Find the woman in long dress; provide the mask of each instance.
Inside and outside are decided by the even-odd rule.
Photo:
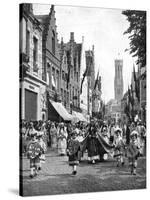
[[[87,139],[87,143],[88,157],[88,161],[92,163],[93,165],[97,159],[98,160],[99,160],[98,145],[97,133],[96,133],[97,131],[94,125],[94,124],[91,123],[88,132],[89,130],[89,134]]]
[[[64,125],[64,123],[60,123],[58,130],[58,137],[57,135],[58,141],[58,154],[62,156],[65,155],[66,155],[67,143],[67,133],[66,129]]]
[[[51,145],[52,149],[55,149],[57,146],[57,130],[54,123],[52,123],[51,126],[50,131],[51,141]]]

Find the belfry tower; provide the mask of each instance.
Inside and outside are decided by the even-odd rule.
[[[122,74],[123,68],[123,60],[121,59],[115,59],[115,73],[114,86],[115,98],[118,102],[119,101],[122,99],[123,95],[123,72]]]

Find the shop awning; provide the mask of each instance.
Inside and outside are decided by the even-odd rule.
[[[73,118],[71,114],[69,114],[65,107],[62,105],[62,103],[51,101],[50,102],[56,111],[60,116],[62,118],[63,118],[64,121],[71,121]]]
[[[87,122],[86,118],[84,117],[82,113],[77,112],[73,111],[73,113],[72,113],[74,117],[74,118],[77,122],[80,121]]]

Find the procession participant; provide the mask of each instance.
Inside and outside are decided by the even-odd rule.
[[[124,163],[124,155],[123,157],[125,150],[125,145],[121,135],[122,131],[120,128],[116,128],[115,133],[114,148],[115,146],[114,153],[114,157],[116,158],[117,162],[117,167],[119,167],[120,163],[123,167]]]
[[[37,134],[37,132],[32,132],[30,136],[31,138],[31,139],[28,144],[27,149],[27,157],[30,161],[30,177],[32,178],[37,175],[38,168],[39,162],[40,161],[39,158],[41,154],[42,150],[40,145],[36,138]]]
[[[67,140],[67,133],[66,129],[64,125],[64,123],[60,123],[59,127],[58,128],[57,136],[58,140],[58,154],[62,156],[66,154]]]
[[[100,133],[101,131],[101,135],[107,144],[109,144],[109,139],[110,141],[108,134],[109,136],[108,131],[107,125],[103,125],[103,128],[102,126]],[[108,154],[107,153],[103,154],[100,152],[99,151],[100,157],[100,161],[103,161],[108,159]]]
[[[84,139],[82,131],[81,132],[80,128],[78,134],[76,131],[76,140],[77,140],[81,143]],[[80,162],[81,160],[81,159],[83,156],[83,152],[82,151],[78,151],[78,157]]]
[[[130,143],[127,149],[127,155],[129,163],[129,167],[130,167],[131,174],[136,175],[137,161],[138,158],[140,153],[140,145],[137,138],[138,138],[138,132],[134,130],[134,132],[133,130],[130,136]]]
[[[92,119],[90,125],[90,126],[88,130],[89,136],[88,134],[87,143],[88,158],[89,162],[92,162],[90,163],[95,164],[95,161],[98,160],[99,160],[98,146],[97,131],[94,125],[94,121]]]
[[[140,120],[138,123],[137,121],[137,125],[136,130],[138,133],[138,139],[141,146],[141,152],[140,152],[142,156],[144,153],[145,139],[145,131],[146,133],[145,128],[142,124]]]
[[[113,123],[112,123],[109,128],[110,140],[111,145],[112,144],[114,140],[115,128]]]
[[[28,133],[29,138],[32,134],[33,136],[36,131],[34,127],[34,126],[33,122],[30,122],[28,132]]]
[[[69,140],[68,141],[67,150],[67,154],[69,161],[69,165],[72,166],[72,174],[75,175],[77,174],[77,165],[79,164],[79,160],[78,153],[80,150],[80,144],[78,140],[76,138],[76,133],[74,130],[71,134],[71,136]]]
[[[51,125],[50,120],[48,120],[46,126],[47,133],[48,139],[47,137],[48,140],[47,142],[48,144],[47,143],[48,147],[51,147],[51,138],[50,131]]]
[[[42,164],[43,163],[45,163],[45,153],[47,149],[46,146],[45,141],[44,143],[42,136],[43,138],[43,132],[41,131],[39,131],[37,137],[39,143],[42,149],[41,156],[40,154],[38,166],[38,170],[41,170]]]
[[[51,142],[51,148],[54,149],[57,147],[57,130],[54,123],[52,123],[51,126],[50,130]]]

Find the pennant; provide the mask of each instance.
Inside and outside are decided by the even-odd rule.
[[[97,77],[95,81],[94,88],[95,91],[97,84],[98,86],[99,76],[99,71],[98,69]]]

